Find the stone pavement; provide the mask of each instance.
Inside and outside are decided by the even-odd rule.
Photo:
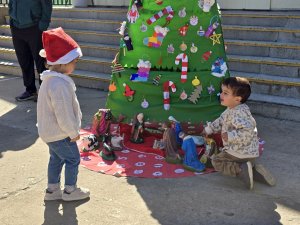
[[[44,203],[43,199],[46,182],[46,176],[48,157],[47,145],[38,138],[36,126],[36,102],[15,102],[14,97],[23,91],[22,78],[0,76],[0,220],[2,225],[34,225],[38,224],[51,225],[93,225],[117,225],[145,225],[160,224],[164,225],[229,224],[252,224],[259,225],[288,224],[296,225],[300,223],[300,156],[299,151],[300,123],[256,117],[260,136],[266,141],[265,152],[260,160],[265,166],[273,171],[278,181],[277,187],[270,187],[256,183],[253,191],[248,191],[238,179],[225,177],[218,173],[201,176],[177,179],[160,179],[120,178],[96,173],[80,167],[78,184],[91,189],[91,199],[84,201],[65,203],[61,201]],[[90,123],[92,116],[98,108],[104,107],[107,93],[92,89],[78,88],[78,97],[83,113],[83,126]]]

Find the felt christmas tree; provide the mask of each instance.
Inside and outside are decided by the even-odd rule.
[[[127,20],[120,24],[120,49],[118,62],[124,69],[120,76],[113,70],[112,81],[116,88],[109,92],[106,107],[111,109],[114,116],[121,114],[125,115],[128,121],[138,112],[143,112],[147,121],[166,121],[170,114],[180,121],[187,121],[196,122],[213,120],[221,114],[224,109],[220,104],[217,97],[212,96],[220,92],[220,84],[224,78],[229,76],[223,38],[220,11],[215,0],[183,0],[179,1],[169,0],[131,0],[127,15]],[[134,91],[134,98],[124,99],[124,83]],[[201,82],[200,86],[194,85],[193,81],[196,76]],[[215,86],[215,92],[209,92],[208,86]],[[147,107],[140,105],[146,97]],[[183,89],[188,98],[182,98]]]

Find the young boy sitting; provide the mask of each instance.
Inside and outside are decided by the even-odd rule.
[[[212,159],[212,164],[216,171],[220,171],[225,175],[233,176],[242,178],[249,189],[253,189],[253,179],[263,181],[272,186],[276,183],[275,178],[260,164],[254,164],[255,160],[259,155],[259,141],[258,141],[256,124],[255,120],[251,114],[249,107],[245,103],[252,92],[248,79],[237,77],[231,77],[226,79],[222,83],[222,92],[220,97],[221,105],[226,106],[227,108],[218,119],[211,123],[208,123],[204,130],[204,135],[209,135],[213,133],[221,132],[222,139],[224,147],[221,153],[215,155]]]

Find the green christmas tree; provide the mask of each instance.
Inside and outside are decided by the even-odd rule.
[[[133,0],[129,6],[126,24],[124,21],[120,30],[121,38],[121,46],[118,61],[125,69],[120,76],[113,74],[112,81],[116,86],[116,90],[109,93],[106,107],[111,109],[115,117],[121,114],[127,116],[128,121],[138,112],[143,112],[146,118],[151,121],[164,121],[171,115],[180,121],[189,121],[194,122],[214,120],[224,109],[219,103],[216,95],[220,90],[220,83],[224,78],[230,76],[227,68],[220,14],[215,0],[183,0],[179,1],[169,0]],[[199,79],[202,88],[201,97],[194,102],[189,101],[186,95],[191,96],[196,89],[192,82],[195,77]],[[215,98],[209,94],[207,88],[212,85],[216,90]],[[130,92],[133,96],[128,96]]]

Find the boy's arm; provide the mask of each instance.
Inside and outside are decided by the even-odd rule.
[[[51,101],[53,108],[59,127],[72,139],[73,139],[79,136],[79,130],[80,128],[78,126],[76,117],[74,113],[72,102],[72,95],[69,90],[68,88],[67,88],[63,85],[57,84],[57,85],[50,93]]]
[[[52,10],[52,0],[41,0],[42,11],[42,15],[40,20],[39,23],[39,29],[42,31],[46,31],[49,26],[51,20]]]
[[[228,136],[228,142],[233,143],[239,142],[244,140],[245,142],[248,138],[247,137],[251,136],[251,132],[252,134],[255,129],[256,131],[256,124],[254,120],[252,121],[251,117],[250,117],[244,112],[234,116],[232,123],[234,129],[231,131],[229,131],[227,132]]]
[[[204,130],[207,135],[211,135],[209,134],[220,132],[222,127],[223,122],[223,118],[222,115],[214,121],[212,122],[208,122],[207,125]]]

